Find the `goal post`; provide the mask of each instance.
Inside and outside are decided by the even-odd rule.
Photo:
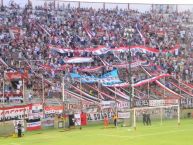
[[[159,122],[160,120],[160,125],[162,125],[164,120],[176,120],[178,126],[179,124],[180,126],[180,105],[166,105],[168,106],[164,106],[148,107],[143,107],[130,109],[130,112],[133,112],[133,127],[136,131],[137,125],[137,123],[140,122],[144,124],[145,125],[151,125],[151,119],[153,121]],[[144,115],[143,117],[144,113],[146,115],[147,119],[149,115],[150,123],[150,124],[145,124],[147,123],[147,120],[145,120],[146,122],[144,122]]]

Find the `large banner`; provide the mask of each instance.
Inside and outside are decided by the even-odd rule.
[[[88,57],[73,57],[68,59],[67,60],[66,58],[65,63],[87,63],[95,61],[92,59],[94,58]]]
[[[121,102],[117,103],[114,101],[101,101],[100,105],[101,109],[116,108],[117,106],[117,109],[122,109],[129,108],[130,104],[129,102]]]
[[[107,116],[109,120],[110,119],[113,117],[114,113],[115,112],[98,112],[96,113],[88,113],[87,116],[87,120],[90,121],[100,121],[104,120],[104,116]]]
[[[0,121],[3,121],[5,119],[6,121],[11,120],[20,119],[27,118],[29,113],[31,109],[31,105],[25,105],[21,106],[17,106],[4,108],[0,108]]]
[[[156,54],[160,53],[159,49],[154,48],[150,47],[142,46],[144,45],[139,45],[127,47],[119,47],[114,49],[108,48],[104,46],[100,46],[97,48],[89,48],[73,50],[69,49],[63,48],[60,46],[49,45],[49,49],[56,51],[60,53],[76,52],[80,52],[79,53],[84,51],[85,52],[92,52],[93,55],[100,55],[105,54],[110,51],[117,52],[115,51],[120,52],[125,52],[131,50],[131,53],[134,54],[138,52],[147,53],[156,53]],[[166,53],[168,52],[172,53],[179,50],[180,46],[178,43],[177,45],[170,49],[171,50],[165,50],[161,52]]]
[[[134,100],[134,105],[133,103],[134,107],[145,107],[149,106],[149,100]]]
[[[100,55],[105,54],[110,51],[111,51],[111,49],[106,47],[101,46],[97,48],[92,50],[92,54],[95,55]]]
[[[54,126],[54,118],[46,118],[42,120],[42,124],[44,128],[53,128]]]
[[[118,72],[118,70],[116,69],[103,75],[100,79],[101,80],[99,80],[102,85],[111,85],[123,82],[119,79]]]
[[[57,114],[61,114],[63,112],[64,108],[63,106],[46,106],[44,107],[45,113],[46,114],[54,114],[52,113]]]
[[[6,75],[9,80],[18,79],[27,79],[28,77],[28,72],[20,73],[22,72],[7,72]]]
[[[40,103],[36,103],[38,104],[32,104],[32,106],[31,110],[29,114],[29,119],[36,119],[43,118],[43,105]]]
[[[130,102],[119,102],[121,103],[117,103],[117,109],[123,109],[131,107],[130,106]]]
[[[6,121],[11,120],[22,119],[27,118],[32,119],[36,119],[43,118],[43,113],[42,104],[31,104],[27,105],[17,106],[2,108],[0,108],[0,121],[3,121],[5,119]]]
[[[115,101],[101,101],[100,105],[102,109],[112,108],[116,106],[116,105]]]
[[[169,105],[176,105],[180,102],[179,101],[178,99],[163,99],[159,100],[149,100],[149,106],[152,107],[166,106]]]
[[[123,82],[119,79],[118,74],[118,70],[116,69],[112,71],[107,73],[100,77],[91,76],[81,75],[74,73],[69,74],[71,75],[72,79],[76,79],[77,80],[82,82],[80,83],[94,83],[99,82],[103,85],[111,85]]]
[[[181,107],[186,108],[193,108],[193,98],[182,98],[180,101]]]
[[[122,119],[129,118],[130,118],[130,112],[118,112],[118,118]]]
[[[112,65],[112,67],[119,68],[128,68],[129,66],[129,65],[132,67],[130,68],[135,68],[141,66],[141,65],[145,66],[149,66],[151,64],[147,64],[147,61],[144,61],[141,60],[131,63],[131,65],[129,63],[125,63],[117,64]],[[102,68],[105,66],[95,66],[97,67],[85,68],[81,68],[77,70],[80,72],[90,72],[90,73],[102,70]]]
[[[28,120],[27,123],[27,131],[29,131],[40,130],[41,128],[41,123],[40,119],[35,119],[37,120]]]
[[[161,74],[161,75],[153,77],[148,79],[142,80],[132,85],[135,87],[139,87],[145,84],[151,83],[165,77],[169,77],[171,75],[167,74]],[[123,83],[119,83],[115,84],[117,83],[113,84],[103,84],[103,86],[114,87],[126,87],[130,86],[130,84],[125,82],[121,82]]]
[[[77,70],[80,72],[91,72],[89,73],[96,72],[102,70],[102,68],[105,66],[95,66],[97,67],[87,68],[81,68]]]
[[[147,61],[137,61],[130,64],[128,63],[125,63],[113,65],[111,66],[118,68],[128,68],[130,65],[131,68],[135,68],[140,66],[143,65],[144,66],[145,64],[145,66],[150,64],[147,64]]]
[[[21,103],[23,100],[23,95],[18,94],[17,96],[17,94],[7,93],[5,94],[5,98],[1,97],[0,99],[1,102],[3,102],[3,100],[9,102],[14,102],[17,103],[15,102]],[[1,96],[1,93],[0,95]]]

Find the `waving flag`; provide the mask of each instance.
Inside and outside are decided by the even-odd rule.
[[[144,43],[145,46],[145,40],[146,42],[145,38],[140,31],[140,24],[139,23],[135,23],[137,24],[135,25],[138,32],[141,38]]]

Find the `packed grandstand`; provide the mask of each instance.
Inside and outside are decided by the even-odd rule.
[[[31,2],[23,8],[13,2],[7,7],[1,7],[0,18],[0,75],[1,79],[0,88],[0,121],[7,121],[21,119],[31,120],[59,116],[68,115],[79,112],[86,113],[86,120],[102,120],[103,116],[98,118],[91,113],[104,112],[110,112],[107,117],[111,118],[114,112],[135,107],[159,106],[171,104],[179,104],[183,108],[193,108],[193,51],[192,28],[190,27],[192,15],[190,11],[179,12],[175,11],[165,11],[165,12],[153,10],[143,13],[130,9],[112,9],[114,10],[102,9],[98,10],[91,8],[73,8],[69,6],[63,7],[56,7],[53,3],[45,2],[43,6],[38,6],[32,9]]]

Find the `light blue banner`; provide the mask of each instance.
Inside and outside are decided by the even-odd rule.
[[[73,80],[74,79],[81,81],[81,83],[94,83],[99,82],[103,85],[112,85],[114,84],[121,83],[123,82],[119,79],[118,74],[118,70],[116,69],[112,71],[105,74],[100,77],[90,76],[84,75],[80,75],[76,73],[72,73],[70,74]]]

